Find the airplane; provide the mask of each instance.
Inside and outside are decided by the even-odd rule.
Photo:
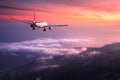
[[[34,11],[34,20],[33,21],[29,20],[23,20],[25,21],[15,19],[13,18],[9,18],[13,20],[22,22],[30,24],[30,28],[31,26],[32,30],[35,30],[37,28],[43,28],[43,31],[46,31],[46,28],[47,26],[50,31],[53,27],[60,27],[69,26],[67,24],[63,25],[50,25],[46,22],[41,22],[36,20],[36,16]]]

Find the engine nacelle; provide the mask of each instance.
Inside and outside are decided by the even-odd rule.
[[[30,25],[33,29],[34,25],[33,24]]]
[[[53,28],[54,27],[49,27],[49,30],[52,30]]]

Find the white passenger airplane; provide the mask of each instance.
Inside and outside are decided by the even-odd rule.
[[[33,21],[29,20],[23,20],[25,21],[15,19],[13,18],[9,18],[13,20],[22,22],[30,24],[31,28],[34,30],[37,28],[43,28],[43,31],[46,31],[46,28],[47,26],[50,31],[53,27],[60,27],[69,26],[67,25],[50,25],[46,22],[41,22],[36,20],[36,16],[34,11],[34,20]]]

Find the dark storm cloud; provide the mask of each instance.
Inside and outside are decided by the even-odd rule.
[[[113,44],[107,45],[101,48],[92,48],[87,51],[97,50],[103,53],[101,54],[90,57],[89,56],[83,57],[81,57],[77,56],[69,59],[68,63],[67,63],[64,65],[51,72],[41,79],[44,80],[73,80],[73,79],[80,80],[119,80],[120,78],[120,68],[119,70],[120,64],[120,57],[119,59],[120,53],[120,43],[117,43]],[[86,53],[89,54],[89,52]]]

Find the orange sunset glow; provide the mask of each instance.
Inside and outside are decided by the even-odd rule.
[[[41,2],[40,3],[40,4],[34,2],[34,3],[25,4],[23,3],[20,4],[16,2],[17,3],[13,2],[13,4],[11,1],[7,7],[3,6],[4,7],[0,7],[1,8],[3,12],[8,12],[11,14],[5,14],[7,15],[1,14],[0,17],[4,19],[4,18],[8,19],[7,18],[6,16],[15,17],[13,18],[22,19],[32,19],[32,17],[33,13],[32,15],[33,10],[37,12],[38,19],[47,20],[47,21],[51,21],[51,19],[55,20],[56,22],[59,21],[74,22],[78,21],[76,22],[92,22],[90,21],[95,22],[101,22],[99,21],[106,22],[110,22],[108,21],[113,22],[111,21],[115,22],[119,22],[120,20],[120,7],[118,3],[120,2],[119,0],[114,0],[98,1],[98,2],[96,1],[92,3],[89,1],[93,1],[91,0],[89,0],[88,3],[85,3],[85,1],[82,5],[82,3],[78,1],[78,3],[74,3],[74,0],[72,5],[71,3],[73,2],[67,2],[69,3],[63,1],[54,3],[54,5],[51,4],[53,3]],[[34,6],[32,6],[28,4],[32,4]],[[11,5],[14,4],[16,5]],[[62,4],[59,4],[60,3]]]

